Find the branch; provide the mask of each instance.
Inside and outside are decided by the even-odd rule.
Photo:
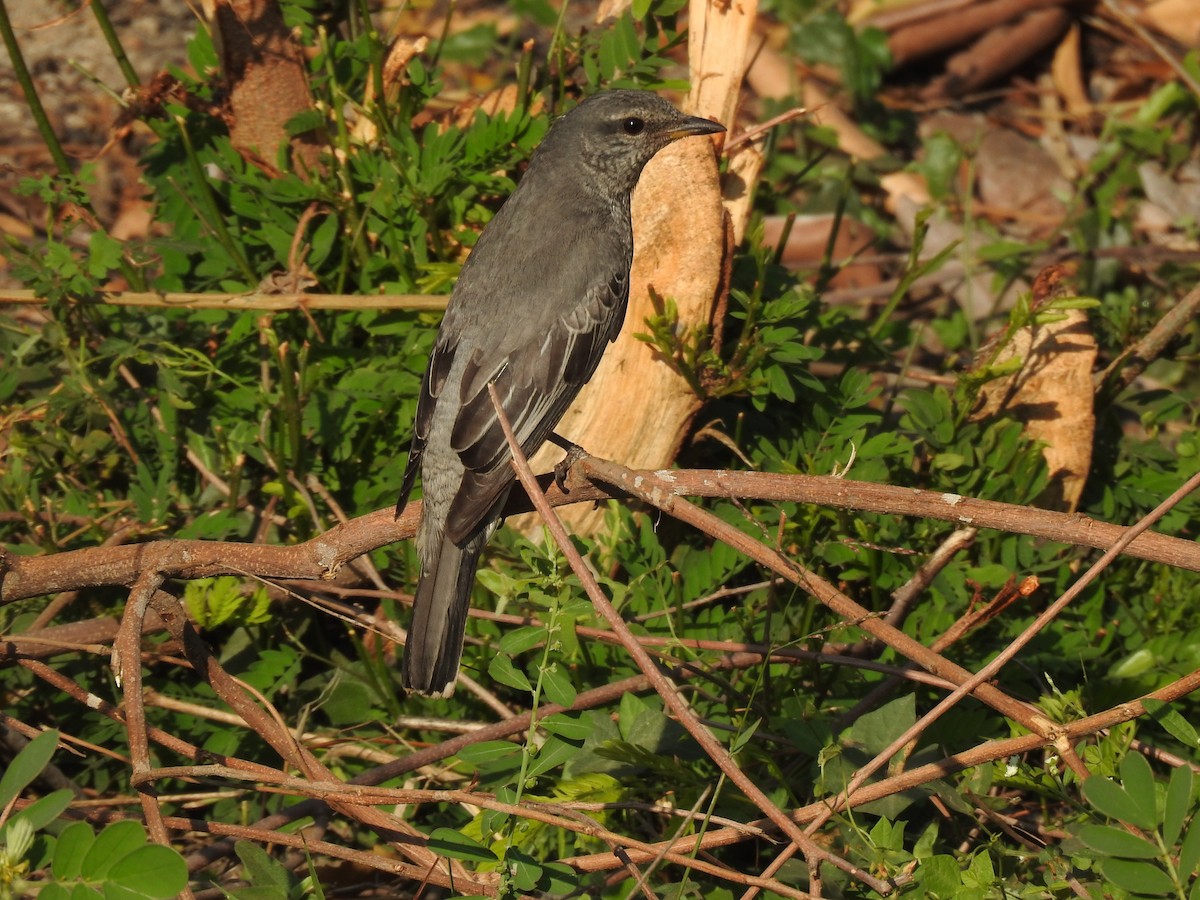
[[[349,520],[299,545],[279,546],[219,541],[167,540],[113,547],[95,547],[43,556],[0,555],[0,605],[57,592],[104,585],[131,586],[147,568],[169,577],[186,578],[252,574],[263,579],[329,580],[343,565],[363,554],[414,535],[420,516],[420,503],[411,503],[398,521],[390,507]],[[1125,529],[1082,516],[923,490],[818,476],[711,470],[669,470],[641,472],[607,463],[629,485],[649,479],[663,495],[806,503],[822,506],[937,519],[961,525],[1025,534],[1057,542],[1106,550],[1119,540]],[[1125,551],[1126,555],[1200,572],[1200,547],[1192,542],[1155,533],[1141,534]],[[567,494],[551,486],[545,493],[551,506],[625,498],[634,492],[588,478],[586,466],[577,466],[567,480]],[[505,516],[533,510],[527,496],[517,494],[509,501]],[[589,467],[605,462],[592,456]]]
[[[75,303],[187,309],[216,309],[265,312],[299,310],[390,310],[433,311],[444,310],[449,300],[448,295],[352,295],[300,293],[296,292],[278,293],[255,291],[244,293],[182,293],[115,291],[98,291],[95,295],[74,298]],[[44,305],[48,301],[32,290],[0,290],[0,303]]]

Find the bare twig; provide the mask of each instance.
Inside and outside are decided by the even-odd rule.
[[[647,652],[637,641],[601,589],[542,492],[515,437],[493,385],[489,385],[489,391],[501,426],[509,443],[517,476],[585,589],[593,605],[614,632],[622,637],[622,643],[674,715],[733,784],[789,838],[801,846],[814,874],[821,862],[826,862],[848,873],[881,894],[891,893],[890,886],[819,846],[799,829],[791,819],[768,798],[734,761],[725,749],[699,721],[674,684],[661,673]]]
[[[343,310],[395,309],[424,311],[445,309],[449,297],[438,295],[346,295],[254,292],[244,293],[182,293],[115,291],[100,291],[91,297],[75,299],[80,304],[97,303],[123,306],[160,307],[186,309],[222,309],[234,311]],[[0,303],[44,305],[47,301],[32,290],[0,290]]]
[[[1197,473],[1157,507],[1134,525],[1069,588],[1040,614],[1030,625],[987,665],[964,682],[869,762],[855,773],[841,793],[828,804],[827,813],[813,821],[807,830],[811,833],[844,806],[846,800],[889,760],[900,749],[920,734],[965,696],[992,677],[1025,646],[1120,555],[1122,549],[1200,486],[1200,473]],[[1050,723],[1055,746],[1066,757],[1066,751],[1074,749],[1059,728]],[[1088,774],[1086,768],[1080,775],[1085,778]]]
[[[392,542],[413,537],[420,514],[420,503],[410,503],[398,521],[391,507],[363,515],[300,544],[287,546],[192,540],[177,540],[69,551],[48,556],[9,556],[0,586],[0,604],[82,587],[105,585],[131,585],[148,566],[168,577],[195,578],[226,574],[255,576],[271,579],[330,579],[347,561]],[[981,500],[951,494],[819,476],[705,470],[644,472],[608,465],[623,473],[620,486],[589,482],[586,474],[568,479],[566,495],[555,487],[547,489],[547,501],[556,506],[635,494],[631,487],[639,478],[652,479],[658,496],[741,497],[772,501],[811,503],[833,507],[939,519],[963,525],[1027,534],[1054,541],[1104,549],[1119,539],[1124,529],[1078,515]],[[1129,555],[1200,572],[1200,548],[1194,542],[1146,532],[1125,549]],[[528,498],[514,496],[504,514],[529,511]],[[600,462],[592,456],[589,467]]]

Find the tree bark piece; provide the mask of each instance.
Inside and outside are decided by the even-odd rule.
[[[293,165],[302,171],[316,168],[323,146],[312,130],[290,138],[286,128],[287,121],[297,114],[313,108],[302,50],[292,38],[276,0],[208,0],[206,7],[217,41],[223,71],[228,83],[232,117],[229,126],[232,145],[244,155],[270,171],[275,171],[278,148],[290,144]]]

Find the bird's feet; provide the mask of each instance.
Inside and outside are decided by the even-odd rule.
[[[564,494],[570,492],[566,486],[566,479],[572,466],[589,455],[585,449],[551,431],[548,439],[553,443],[566,451],[566,455],[554,468],[554,480],[556,485]]]

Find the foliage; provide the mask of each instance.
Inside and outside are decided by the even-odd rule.
[[[62,789],[44,795],[9,817],[10,805],[48,766],[59,738],[58,731],[44,731],[18,752],[0,780],[0,843],[0,898],[16,898],[35,888],[38,896],[54,900],[66,900],[74,897],[167,898],[176,896],[187,884],[187,865],[174,849],[149,842],[142,824],[128,820],[109,823],[97,834],[88,822],[64,820],[61,815],[73,799],[73,791]],[[35,883],[24,877],[39,870],[49,871],[50,877]]]
[[[114,279],[163,291],[248,291],[280,272],[303,272],[320,292],[447,292],[474,240],[518,178],[520,164],[571,95],[609,85],[676,86],[680,1],[640,2],[605,26],[572,32],[551,4],[527,0],[511,6],[549,36],[513,112],[452,125],[436,117],[457,63],[531,51],[486,25],[450,36],[410,64],[398,96],[364,103],[384,46],[358,12],[331,30],[315,5],[289,4],[288,19],[312,49],[309,77],[334,147],[321,173],[269,172],[238,154],[211,108],[220,101],[215,50],[204,32],[191,41],[178,95],[145,115],[144,181],[161,229],[146,241],[118,242],[88,210],[92,173],[29,176],[22,188],[47,206],[39,240],[6,247],[11,272],[50,301],[43,319],[4,314],[0,329],[1,535],[10,554],[35,554],[166,537],[299,543],[339,519],[393,505],[436,314],[370,311],[275,314],[124,308],[87,302]],[[836,267],[795,274],[763,240],[762,216],[819,210],[851,211],[886,238],[895,228],[869,200],[880,172],[916,159],[947,206],[968,149],[939,134],[914,147],[906,117],[873,105],[887,65],[878,34],[854,32],[825,5],[774,4],[808,59],[841,67],[857,111],[898,154],[873,170],[836,151],[826,130],[796,122],[773,132],[752,234],[733,259],[728,311],[709,328],[683,332],[670,297],[641,334],[706,404],[679,465],[827,475],[1033,505],[1048,484],[1044,459],[1015,420],[969,418],[980,382],[1003,373],[984,364],[960,376],[982,343],[975,322],[953,304],[930,313],[909,304],[914,284],[940,271],[951,252],[922,253],[923,217],[889,298],[866,315],[823,296]],[[723,544],[625,504],[611,506],[603,535],[578,541],[623,617],[658,650],[736,761],[785,809],[828,799],[942,695],[923,684],[884,685],[892,673],[820,659],[823,649],[854,650],[864,634]],[[1190,698],[1093,738],[1080,751],[1095,777],[1084,782],[1052,758],[1034,755],[980,766],[836,815],[821,831],[822,844],[913,897],[1068,897],[1081,880],[1094,895],[1195,896],[1200,834],[1188,765],[1159,778],[1131,744],[1135,737],[1195,763],[1197,704]],[[607,883],[560,860],[611,849],[595,828],[656,839],[699,836],[758,815],[651,693],[629,691],[607,706],[553,714],[512,740],[467,743],[437,776],[488,795],[491,807],[436,800],[398,810],[439,854],[500,875],[504,894],[628,896],[634,879]],[[493,710],[463,690],[453,701],[402,699],[390,644],[289,599],[350,597],[342,612],[385,624],[406,619],[396,595],[270,586],[226,576],[178,587],[201,634],[225,668],[263,697],[347,780],[369,769],[368,754],[332,752],[338,745],[397,753],[384,734],[413,747],[442,741],[441,720],[491,721]],[[1001,686],[1061,722],[1134,699],[1198,668],[1200,633],[1191,574],[1129,559],[1116,564],[1000,675]],[[640,674],[624,649],[593,637],[601,624],[553,542],[504,530],[490,546],[475,604],[500,616],[471,620],[464,667],[512,710],[560,705]],[[1162,265],[1145,281],[1096,252],[1129,245],[1142,162],[1174,168],[1195,157],[1196,98],[1172,82],[1140,110],[1106,123],[1071,220],[1055,238],[1085,258],[1078,293],[1097,299],[1091,316],[1106,364],[1146,333],[1197,273],[1194,264]],[[1194,330],[1151,372],[1156,390],[1113,390],[1099,411],[1095,462],[1080,512],[1111,522],[1134,522],[1199,468]],[[868,609],[885,611],[953,527],[946,522],[732,497],[705,504],[724,521],[828,576]],[[45,897],[107,887],[163,897],[178,890],[178,854],[148,842],[140,825],[60,821],[71,796],[58,790],[3,819],[0,887],[38,882]],[[1087,564],[1084,550],[986,530],[934,576],[902,628],[926,645],[1030,575],[1042,588],[962,636],[947,655],[977,671]],[[164,641],[146,656],[146,679],[167,702],[147,707],[149,723],[208,752],[276,766],[279,759],[258,736],[210,714],[218,699]],[[15,666],[0,676],[7,715],[26,722],[54,722],[98,747],[123,747],[125,730]],[[890,762],[894,772],[1011,735],[1012,724],[967,701]],[[239,880],[205,872],[235,898],[321,896],[321,877],[311,857],[304,878],[254,843],[238,843]],[[1015,243],[981,220],[978,262],[1004,284],[1025,273],[1050,241]],[[245,824],[288,811],[292,797],[238,786],[205,801],[205,819]],[[60,762],[77,785],[104,796],[129,790],[124,766],[95,753]],[[21,794],[48,761],[54,739],[41,735],[10,764],[0,783],[0,810]],[[728,897],[729,886],[672,865],[648,872],[659,897]],[[724,651],[698,650],[685,639],[812,651],[808,658],[723,668]],[[121,702],[106,655],[85,654],[54,665],[109,703]],[[766,841],[705,851],[737,871],[762,871],[780,850]],[[405,544],[370,555],[385,584],[412,585],[414,550]],[[511,813],[519,802],[556,804],[590,820],[577,831]],[[83,619],[120,609],[122,595],[88,590],[66,615]],[[1194,538],[1199,501],[1188,498],[1167,515],[1161,530]],[[46,601],[0,606],[0,632],[24,631]],[[999,330],[1001,343],[1046,312],[1022,301]],[[340,823],[339,841],[364,852],[385,849],[375,834]],[[826,888],[845,897],[871,893],[839,871],[821,869]],[[794,859],[777,876],[802,887],[812,875]],[[355,136],[355,122],[370,122],[377,137],[368,145]],[[185,801],[163,800],[166,814],[182,813]],[[878,690],[867,714],[847,713]]]

